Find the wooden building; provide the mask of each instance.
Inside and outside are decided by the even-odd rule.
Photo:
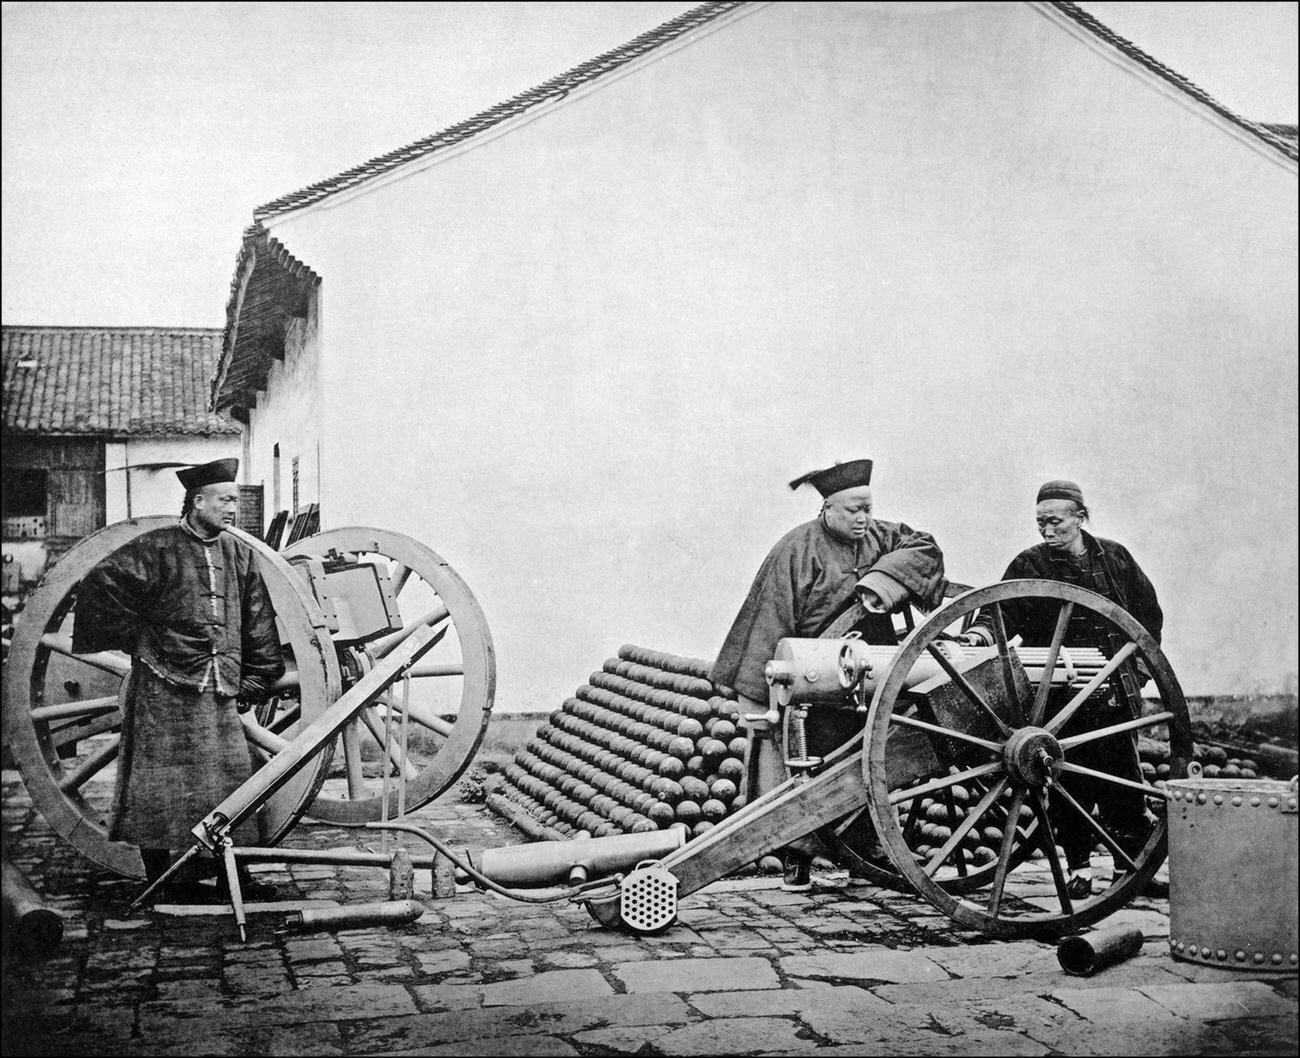
[[[14,582],[28,583],[80,538],[112,522],[132,516],[179,512],[183,491],[174,475],[175,467],[240,453],[239,424],[207,409],[207,385],[220,353],[221,330],[192,328],[3,327],[3,535],[7,592]]]
[[[1042,480],[1075,478],[1092,503],[1094,532],[1125,542],[1154,580],[1167,613],[1167,649],[1190,694],[1295,693],[1297,676],[1297,155],[1294,138],[1242,117],[1070,3],[776,3],[709,3],[473,118],[258,208],[243,241],[212,395],[245,425],[247,483],[320,505],[323,525],[379,524],[426,540],[466,576],[493,624],[505,707],[551,708],[624,640],[695,656],[715,653],[767,548],[818,506],[783,483],[832,459],[875,458],[877,514],[934,532],[957,581],[995,581],[1017,551],[1036,542],[1032,507]]]

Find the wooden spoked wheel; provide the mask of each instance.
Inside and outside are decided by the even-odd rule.
[[[174,517],[149,517],[118,522],[80,541],[51,568],[20,614],[5,664],[3,716],[5,737],[36,808],[56,832],[94,863],[127,877],[143,877],[144,869],[136,846],[109,838],[113,784],[91,781],[115,763],[119,751],[121,718],[119,697],[132,660],[120,652],[72,655],[71,641],[77,586],[96,565],[142,534],[177,522]],[[274,551],[238,530],[231,530],[254,549],[274,607],[289,673],[281,684],[282,696],[260,712],[266,728],[246,723],[254,765],[267,757],[267,745],[275,747],[311,721],[339,696],[341,684],[337,661],[324,632],[325,618],[301,579]],[[326,753],[301,771],[260,809],[268,841],[276,842],[298,821],[323,781],[330,761]]]
[[[1103,597],[1072,585],[1047,581],[1008,581],[965,593],[917,627],[905,640],[876,689],[869,711],[863,761],[870,816],[896,870],[919,894],[962,925],[1003,937],[1050,937],[1075,932],[1110,914],[1138,894],[1161,866],[1168,848],[1163,792],[1142,781],[1134,742],[1139,732],[1168,731],[1172,775],[1183,776],[1191,758],[1192,740],[1183,693],[1158,644],[1129,614]],[[982,608],[990,615],[997,645],[956,666],[941,642],[946,630]],[[1051,641],[1032,663],[1029,649],[1008,644],[1003,608],[1021,611],[1047,607],[1055,622]],[[1091,847],[1092,893],[1072,898],[1068,891],[1067,862],[1058,844]],[[1071,625],[1084,624],[1104,642],[1095,644],[1100,660],[1089,670],[1071,668]],[[942,828],[918,857],[917,820],[941,818]],[[1150,675],[1156,697],[1143,700],[1136,695],[1138,661]],[[918,679],[918,671],[940,667],[941,678]]]
[[[468,767],[486,732],[495,693],[495,653],[486,619],[466,584],[444,559],[418,541],[398,533],[365,527],[347,527],[328,531],[299,541],[284,550],[284,557],[354,562],[373,565],[390,582],[404,626],[400,631],[360,645],[340,643],[337,648],[346,687],[351,685],[418,628],[431,626],[441,635],[437,643],[409,672],[409,681],[400,681],[364,707],[342,731],[342,760],[346,789],[336,792],[329,786],[318,795],[308,814],[323,821],[355,825],[416,810],[446,791]]]

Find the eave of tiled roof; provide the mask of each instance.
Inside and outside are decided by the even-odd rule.
[[[246,230],[237,260],[226,308],[227,323],[222,335],[219,354],[211,376],[210,407],[218,411],[233,410],[240,416],[256,403],[256,395],[265,388],[271,365],[284,357],[284,326],[292,316],[306,316],[309,294],[320,282],[320,277],[257,223]]]
[[[424,156],[451,147],[542,104],[561,99],[574,90],[596,80],[658,48],[690,33],[734,10],[746,6],[744,0],[703,4],[642,34],[628,42],[474,116],[430,136],[262,205],[253,210],[255,219],[260,221],[298,209],[374,178]]]
[[[1136,45],[1111,30],[1094,17],[1067,0],[1049,0],[1049,5],[1103,41],[1234,124],[1253,135],[1292,160],[1298,158],[1296,141],[1278,133],[1277,127],[1245,119],[1217,100],[1193,82],[1164,65]]]
[[[3,428],[7,435],[91,435],[107,437],[231,435],[241,431],[237,423],[207,410],[206,385],[217,365],[223,331],[208,328],[11,326],[3,326]]]

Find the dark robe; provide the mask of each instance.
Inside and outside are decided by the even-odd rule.
[[[205,541],[180,522],[142,535],[101,562],[78,586],[73,638],[75,654],[119,649],[133,656],[133,671],[123,694],[124,718],[111,837],[149,848],[178,848],[191,844],[189,829],[250,776],[252,767],[235,699],[263,699],[284,670],[274,611],[252,549],[227,532]]]
[[[790,531],[772,549],[758,571],[748,595],[725,640],[710,676],[714,683],[727,686],[752,699],[766,702],[768,689],[762,673],[781,637],[816,638],[854,602],[856,583],[869,572],[882,572],[901,584],[922,608],[932,608],[941,600],[945,580],[942,554],[933,537],[902,524],[873,519],[863,539],[843,541],[828,531],[819,517]]]

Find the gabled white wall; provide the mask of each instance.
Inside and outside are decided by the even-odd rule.
[[[266,388],[250,412],[241,482],[263,486],[264,520],[268,527],[277,509],[292,510],[292,468],[295,457],[299,463],[299,507],[320,501],[320,475],[319,454],[323,438],[347,429],[346,424],[336,425],[323,419],[320,391],[320,364],[319,295],[310,297],[307,318],[293,318],[285,328],[284,359],[271,365]],[[275,507],[277,469],[272,451],[279,444],[279,507]],[[338,396],[344,408],[353,394],[346,390]]]
[[[1296,691],[1296,166],[1042,7],[1013,5],[799,3],[745,9],[600,86],[391,180],[272,222],[272,233],[324,278],[328,320],[320,376],[293,388],[293,410],[280,389],[254,413],[252,439],[259,453],[291,421],[324,437],[321,476],[327,524],[371,523],[425,539],[463,573],[485,608],[497,641],[503,707],[552,708],[625,640],[687,654],[714,654],[766,550],[787,528],[817,512],[816,496],[788,492],[785,480],[834,459],[876,458],[877,514],[935,532],[957,580],[993,581],[1016,551],[1035,542],[1032,501],[1041,480],[1063,476],[1080,481],[1095,511],[1094,531],[1126,542],[1155,582],[1168,615],[1167,650],[1189,693]]]

